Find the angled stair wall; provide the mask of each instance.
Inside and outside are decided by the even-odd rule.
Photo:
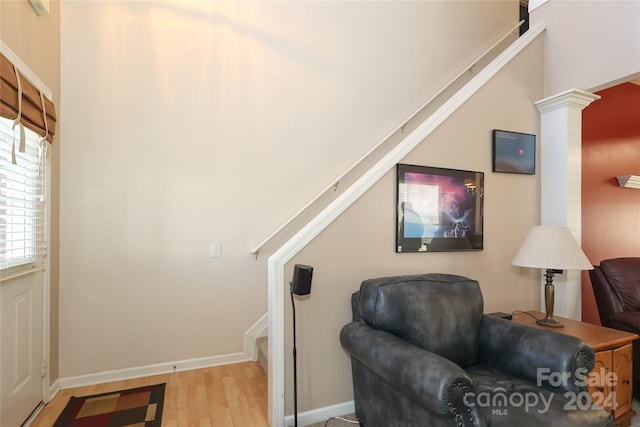
[[[346,210],[351,206],[398,163],[423,141],[475,94],[514,58],[531,43],[546,29],[542,23],[533,27],[519,39],[515,41],[461,88],[452,95],[427,118],[410,131],[405,133],[400,143],[394,147],[348,187],[332,202],[298,231],[295,235],[277,250],[268,260],[269,300],[269,318],[271,362],[268,368],[269,376],[271,421],[273,426],[282,426],[284,422],[284,405],[285,315],[285,268],[292,259]]]

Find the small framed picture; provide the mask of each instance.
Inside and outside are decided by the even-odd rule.
[[[522,174],[535,174],[536,149],[536,136],[532,134],[528,134],[494,129],[492,133],[493,151],[493,159],[492,168],[493,172],[498,172]]]

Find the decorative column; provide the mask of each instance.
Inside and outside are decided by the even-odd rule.
[[[597,95],[579,90],[573,89],[536,102],[541,117],[540,154],[541,194],[541,225],[552,225],[567,226],[579,244],[581,244],[581,228],[582,132],[582,110],[594,101],[601,98]],[[555,304],[554,313],[560,316],[581,320],[581,271],[565,271],[554,278],[555,292]]]

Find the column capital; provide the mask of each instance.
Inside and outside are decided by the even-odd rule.
[[[541,114],[543,114],[561,108],[570,108],[582,110],[592,103],[592,102],[601,98],[600,96],[589,92],[576,89],[571,89],[536,102],[535,104]]]

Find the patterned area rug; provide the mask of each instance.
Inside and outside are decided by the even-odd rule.
[[[160,427],[162,416],[165,387],[165,383],[155,385],[83,397],[71,397],[67,405],[52,427]]]

